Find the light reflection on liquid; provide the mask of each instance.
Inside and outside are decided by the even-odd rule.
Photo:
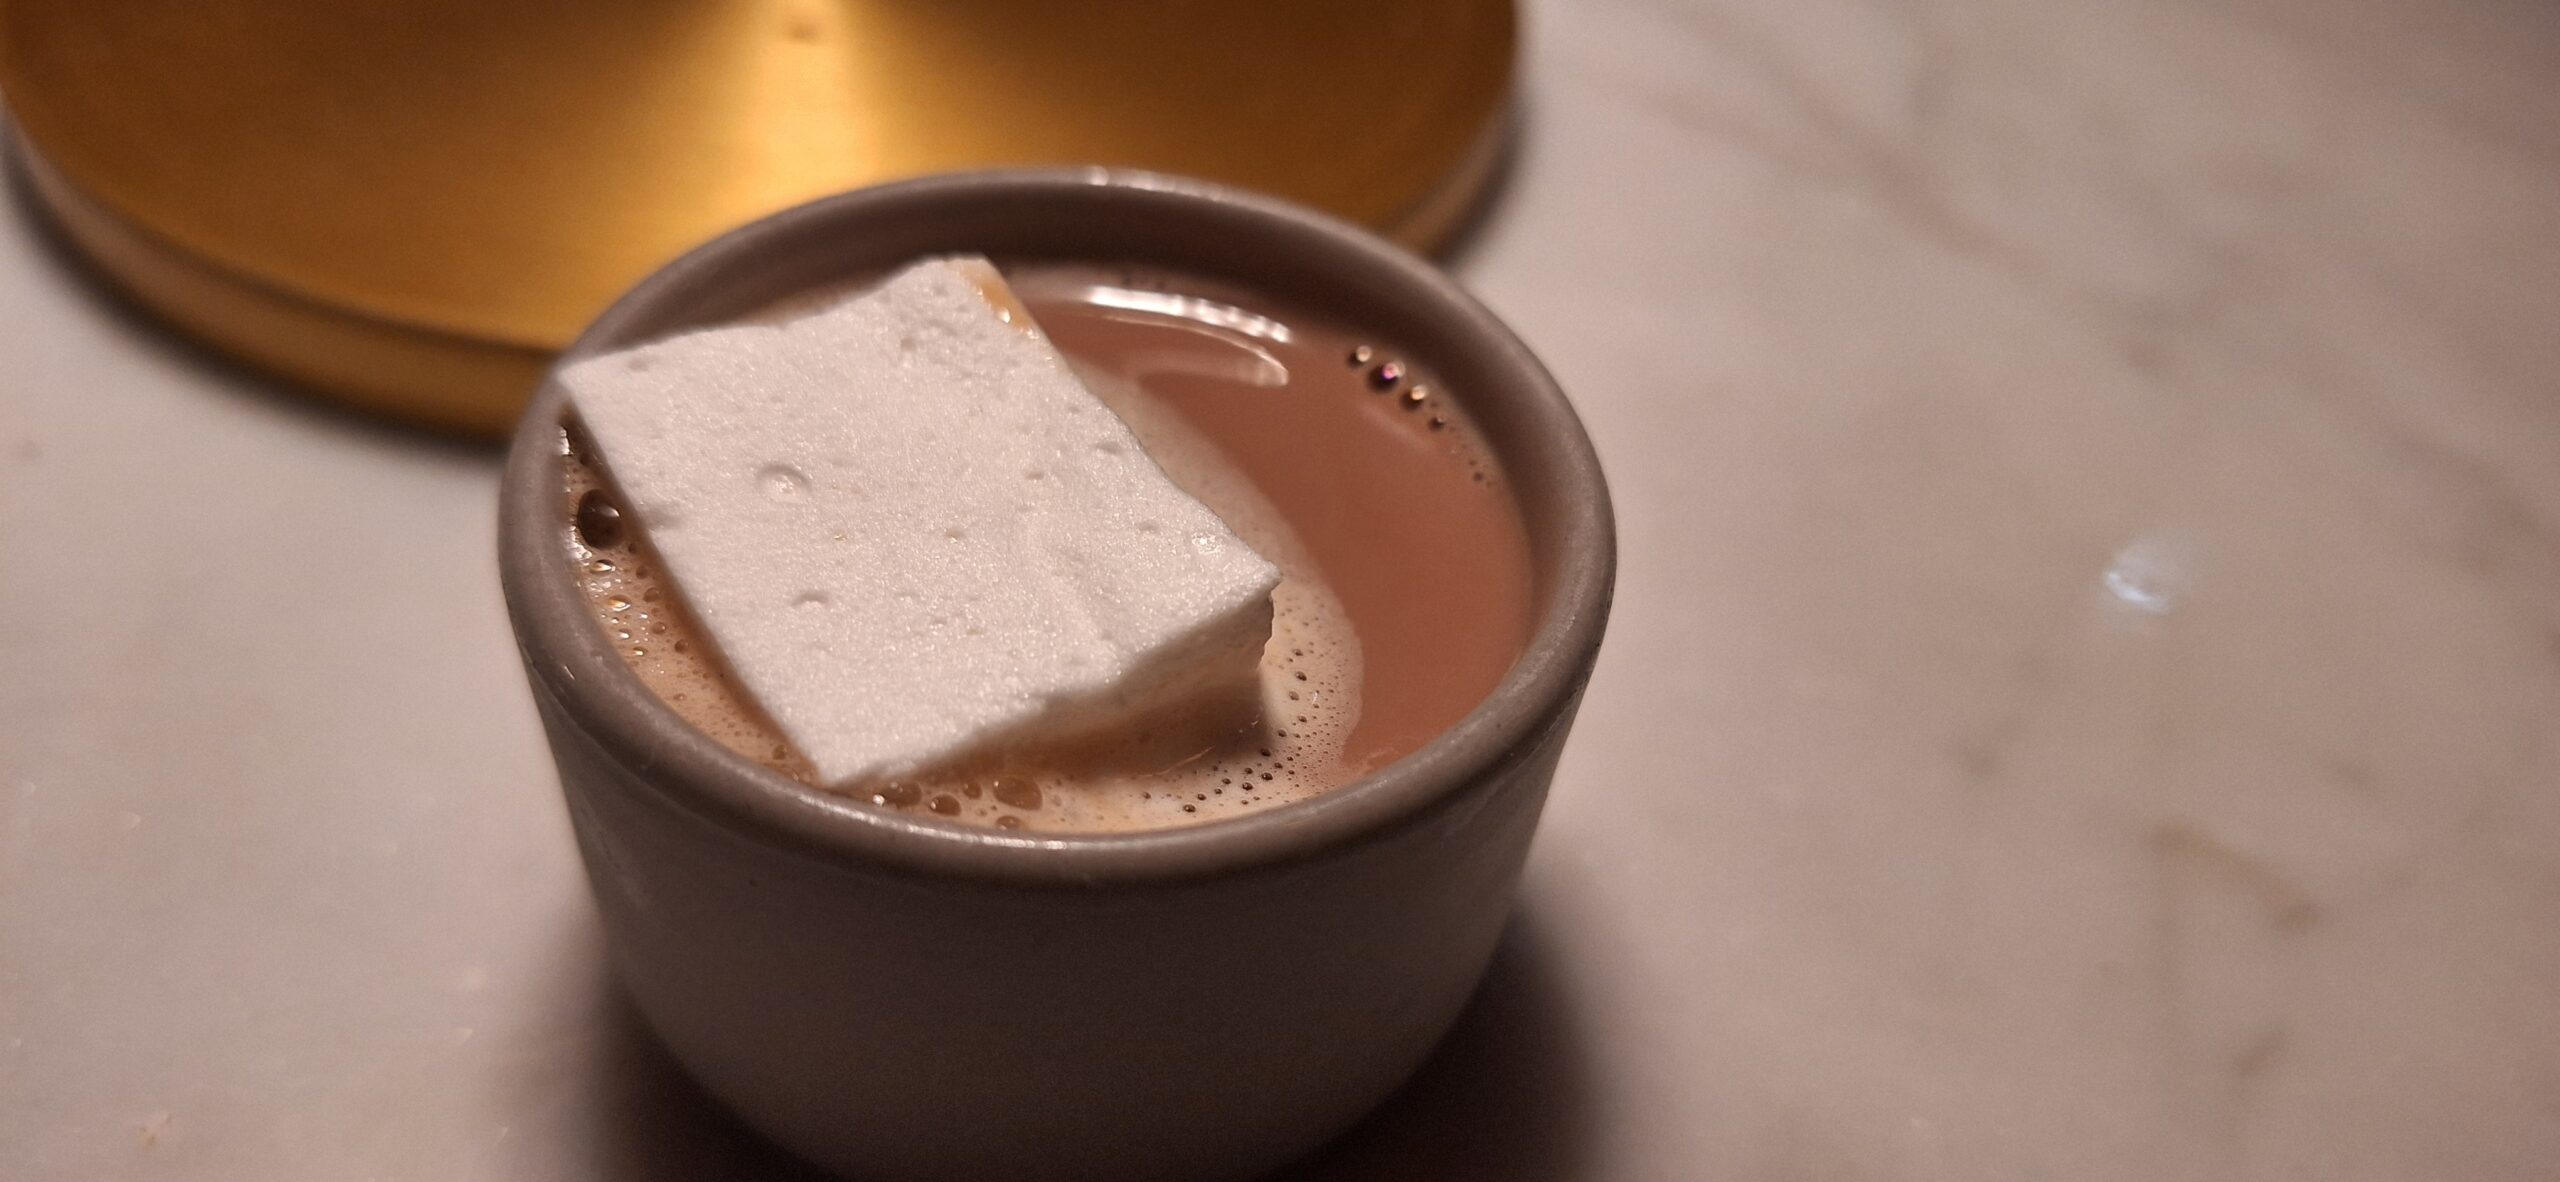
[[[1163,328],[1175,328],[1226,345],[1229,351],[1206,355],[1190,350],[1167,350],[1159,354],[1130,358],[1122,368],[1126,376],[1140,379],[1159,374],[1183,374],[1273,389],[1288,384],[1290,374],[1286,364],[1259,341],[1288,345],[1294,337],[1287,325],[1224,303],[1192,296],[1096,283],[1076,287],[1072,298],[1109,310],[1108,318]]]

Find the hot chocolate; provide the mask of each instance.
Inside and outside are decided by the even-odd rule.
[[[1467,420],[1463,392],[1442,389],[1424,359],[1311,313],[1183,277],[1046,263],[1008,270],[1007,277],[1046,335],[1173,480],[1206,504],[1283,573],[1263,662],[1259,721],[1211,735],[1168,722],[1058,749],[1012,751],[917,777],[856,788],[870,803],[1011,829],[1123,832],[1196,823],[1310,798],[1413,751],[1458,720],[1490,691],[1525,645],[1532,602],[1526,534],[1501,472]],[[679,715],[736,752],[813,784],[810,769],[732,681],[631,523],[572,423],[564,437],[563,494],[566,546],[597,619],[633,671]]]

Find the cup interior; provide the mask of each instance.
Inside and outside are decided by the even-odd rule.
[[[1190,877],[1305,857],[1448,805],[1565,719],[1596,655],[1615,572],[1613,522],[1599,464],[1579,421],[1547,371],[1505,326],[1430,264],[1362,230],[1301,207],[1208,184],[1150,174],[1090,169],[956,174],[855,191],[783,211],[704,244],[644,280],[588,328],[552,368],[673,333],[743,319],[796,295],[855,282],[928,255],[975,251],[1005,263],[1056,261],[1124,263],[1230,282],[1365,328],[1425,359],[1463,404],[1508,476],[1528,530],[1538,603],[1529,643],[1508,674],[1471,714],[1406,758],[1314,799],[1183,828],[1108,834],[1022,834],[880,809],[811,788],[736,755],[682,721],[629,672],[592,622],[563,555],[557,467],[565,396],[554,377],[531,402],[513,440],[501,498],[501,568],[511,616],[537,686],[607,750],[649,771],[646,782],[709,820],[852,867],[1062,885]]]

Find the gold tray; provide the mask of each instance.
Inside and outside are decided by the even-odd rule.
[[[672,255],[732,225],[825,193],[922,173],[1001,164],[1102,163],[1185,173],[1266,190],[1321,207],[1427,249],[1449,231],[1492,171],[1517,32],[1510,0],[1300,0],[1264,5],[1006,0],[116,0],[0,0],[0,82],[26,145],[29,177],[72,241],[141,303],[220,350],[356,406],[450,429],[493,434],[509,425],[551,354],[620,291]]]

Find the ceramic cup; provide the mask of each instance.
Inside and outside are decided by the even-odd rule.
[[[1024,834],[879,809],[807,788],[735,755],[679,720],[627,671],[582,603],[566,553],[560,475],[562,390],[547,382],[516,431],[500,497],[501,574],[509,611],[620,979],[659,1037],[710,1092],[787,1149],[854,1178],[1208,1179],[1265,1173],[1345,1129],[1410,1075],[1459,1013],[1495,947],[1558,755],[1601,640],[1614,572],[1613,522],[1598,462],[1571,408],[1543,367],[1495,318],[1426,262],[1341,221],[1259,196],[1156,175],[1080,170],[958,174],[844,193],[770,216],[697,248],[636,286],[586,331],[559,364],[756,311],[937,253],[1138,264],[1229,281],[1372,330],[1426,361],[1476,420],[1511,480],[1528,525],[1539,598],[1527,651],[1482,706],[1414,754],[1321,798],[1194,827],[1091,836]]]

